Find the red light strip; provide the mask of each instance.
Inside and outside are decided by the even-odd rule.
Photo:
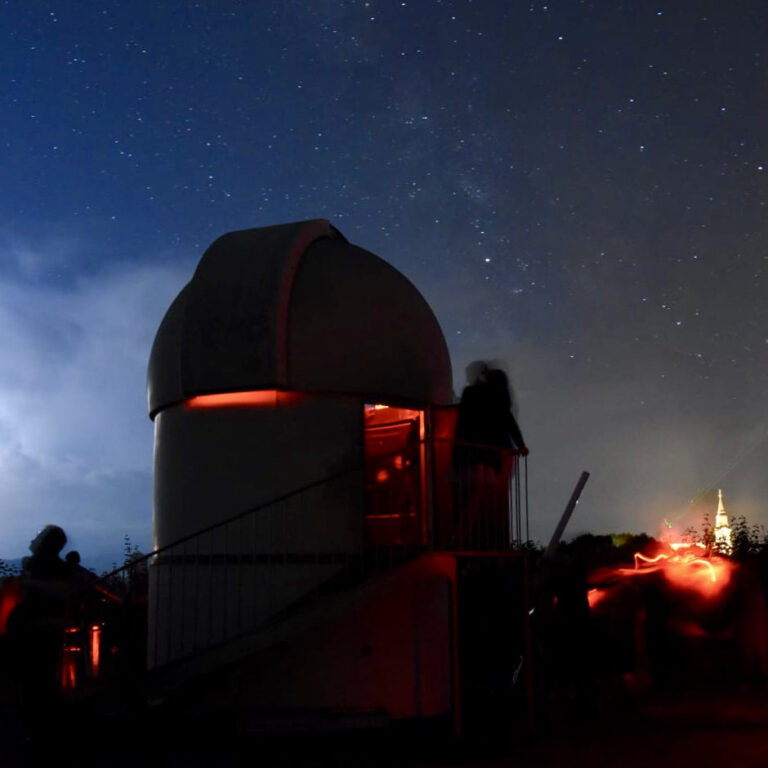
[[[375,519],[391,519],[412,518],[416,517],[415,513],[408,513],[404,514],[398,513],[389,513],[387,514],[369,514],[365,515],[365,518],[370,520]]]
[[[185,401],[184,406],[189,409],[213,409],[243,407],[276,407],[278,396],[278,390],[271,390],[261,390],[221,393],[196,396]]]
[[[98,676],[100,664],[101,636],[101,625],[95,624],[90,627],[90,648],[92,669],[94,677]]]
[[[663,559],[668,559],[669,555],[661,554],[653,558],[650,558],[640,553],[635,553],[634,557],[635,559],[635,568],[637,569],[639,566],[639,561],[641,560],[645,562],[650,564],[657,563]]]
[[[663,560],[667,560],[670,563],[685,565],[703,565],[709,570],[710,578],[714,584],[717,580],[715,570],[711,563],[707,560],[702,558],[696,558],[692,555],[688,555],[684,557],[677,555],[671,558],[667,555],[662,553],[653,558],[650,558],[640,553],[634,553],[635,563],[635,570],[639,569],[641,561],[648,564],[656,564]],[[645,569],[643,570],[650,571],[656,569]]]

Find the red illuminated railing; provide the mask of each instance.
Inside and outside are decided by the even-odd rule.
[[[530,539],[527,486],[527,455],[514,449],[450,440],[435,440],[433,451],[435,466],[433,516],[435,548],[453,550],[508,550],[523,546]]]

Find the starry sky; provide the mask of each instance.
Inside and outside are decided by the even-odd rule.
[[[593,473],[568,532],[658,531],[664,517],[683,528],[715,508],[720,485],[730,513],[768,524],[768,305],[768,209],[768,4],[761,0],[546,0],[212,0],[208,1],[4,0],[0,5],[0,69],[2,76],[0,219],[0,557],[19,557],[36,529],[49,522],[61,523],[85,560],[121,552],[124,533],[146,551],[150,541],[152,428],[146,412],[145,367],[156,325],[210,242],[224,231],[326,217],[350,239],[398,267],[426,296],[442,325],[452,356],[457,394],[468,362],[480,358],[504,359],[514,385],[520,423],[528,443],[532,536],[547,541],[582,469]]]

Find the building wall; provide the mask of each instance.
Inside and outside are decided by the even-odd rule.
[[[371,712],[380,712],[392,718],[432,717],[450,714],[453,703],[452,666],[452,604],[455,585],[455,560],[451,555],[430,554],[382,575],[350,597],[353,609],[322,626],[313,628],[254,656],[240,674],[240,701],[245,711],[310,709]]]
[[[150,569],[149,651],[151,667],[248,632],[324,582],[344,567],[344,557],[361,552],[363,531],[362,404],[359,399],[344,396],[278,395],[275,406],[193,409],[181,404],[161,411],[155,419],[154,528],[156,549],[331,475],[339,477],[161,552]]]
[[[155,547],[163,546],[184,536],[334,474],[349,472],[360,466],[362,458],[362,402],[355,397],[303,395],[297,398],[279,394],[276,407],[248,407],[190,410],[182,403],[160,411],[155,420],[154,497],[154,519]],[[324,536],[312,526],[308,511],[291,523],[291,528],[305,528],[315,546],[357,550],[360,542],[359,479],[350,474],[351,482],[333,484],[334,491],[325,501],[325,509],[335,505],[334,514],[324,514],[323,523],[332,526]]]

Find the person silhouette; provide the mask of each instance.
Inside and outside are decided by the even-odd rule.
[[[23,598],[8,617],[7,628],[10,651],[15,661],[19,685],[21,707],[30,729],[38,735],[45,735],[54,724],[60,691],[60,667],[69,596],[72,590],[68,564],[58,556],[68,539],[63,529],[55,525],[47,525],[29,544],[31,555],[23,558],[20,582]]]
[[[528,455],[528,450],[518,424],[513,413],[509,382],[506,374],[503,370],[496,368],[487,370],[486,379],[488,391],[490,416],[489,431],[490,444],[504,448],[514,449],[524,455]]]
[[[512,411],[512,402],[507,375],[499,368],[492,368],[483,361],[475,361],[466,368],[468,385],[464,388],[459,406],[455,435],[454,472],[459,485],[456,502],[458,517],[455,536],[463,546],[507,547],[509,540],[509,481],[515,468],[516,452],[527,455],[528,449]]]

